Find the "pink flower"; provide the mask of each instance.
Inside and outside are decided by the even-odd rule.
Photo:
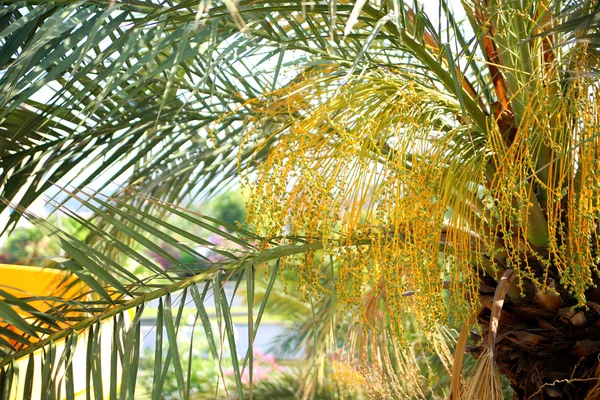
[[[271,353],[270,353],[266,355],[265,354],[261,361],[265,362],[266,363],[274,364],[276,363],[274,355]]]

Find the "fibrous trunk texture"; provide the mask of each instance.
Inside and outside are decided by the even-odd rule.
[[[556,296],[545,302],[540,302],[541,296],[525,296],[533,301],[506,302],[501,315],[495,350],[495,362],[500,372],[508,378],[515,393],[513,398],[521,400],[563,399],[582,400],[600,400],[600,387],[598,383],[600,358],[600,306],[596,301],[588,300],[588,309],[572,309],[566,296]],[[482,326],[489,326],[490,310],[486,310],[479,316],[479,321]],[[470,349],[475,358],[482,351],[481,346],[475,346]],[[597,293],[591,292],[587,298],[596,300]],[[483,339],[480,343],[486,343],[486,332]]]

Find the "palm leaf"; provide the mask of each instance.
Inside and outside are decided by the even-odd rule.
[[[368,4],[332,1],[308,7],[301,1],[218,1],[208,8],[194,0],[166,4],[140,0],[133,2],[90,1],[70,2],[4,2],[0,11],[0,131],[0,189],[8,221],[2,229],[11,229],[23,214],[59,240],[71,258],[58,263],[88,285],[93,301],[63,302],[43,318],[5,297],[2,315],[23,333],[8,332],[2,345],[4,390],[10,390],[16,371],[15,359],[43,348],[38,364],[47,396],[53,397],[58,388],[51,383],[59,364],[68,365],[70,356],[55,347],[54,339],[75,340],[70,330],[56,328],[65,312],[93,314],[69,326],[88,329],[86,379],[100,397],[98,347],[101,321],[116,317],[111,334],[119,357],[109,361],[113,372],[120,366],[135,370],[140,331],[124,322],[127,310],[138,312],[150,298],[162,299],[161,317],[173,348],[179,317],[168,311],[167,293],[194,288],[197,282],[213,281],[212,291],[220,297],[218,270],[239,271],[286,257],[319,254],[320,250],[343,249],[335,255],[343,265],[334,292],[359,307],[365,291],[379,286],[382,265],[394,266],[384,284],[390,314],[405,307],[404,290],[417,294],[411,307],[433,329],[455,316],[460,321],[477,302],[480,283],[496,284],[496,277],[509,267],[542,292],[551,289],[548,273],[563,284],[566,298],[575,292],[575,304],[583,305],[596,263],[592,244],[596,192],[582,184],[596,173],[595,82],[586,78],[596,66],[597,9],[589,2],[550,3],[536,0],[529,4],[476,1],[462,3],[472,34],[455,17],[448,2],[440,3],[437,14],[447,20],[437,22],[422,10],[399,1]],[[197,276],[156,244],[162,239],[181,251],[194,255],[191,243],[211,246],[200,238],[184,234],[163,220],[171,212],[221,235],[213,220],[181,211],[178,204],[196,201],[233,181],[239,169],[247,179],[259,176],[252,186],[251,218],[263,236],[239,231],[242,251],[218,249],[224,261]],[[44,193],[58,209],[70,197],[96,213],[90,223],[69,212],[93,232],[84,244],[25,210]],[[163,272],[139,251],[141,246],[172,260],[176,270]],[[324,290],[309,261],[300,272],[309,291]],[[160,371],[172,362],[182,383],[185,368],[175,354],[167,353]],[[133,375],[123,375],[122,395],[131,396]],[[146,276],[132,276],[124,262],[139,263]],[[220,301],[221,322],[230,329],[227,301]],[[533,259],[546,274],[542,281],[528,266]],[[570,225],[585,229],[564,232],[563,219],[573,215]],[[287,224],[298,237],[281,240]],[[29,321],[10,311],[16,308],[30,313]],[[397,320],[390,329],[396,335],[403,325]],[[112,195],[90,194],[89,186]],[[574,251],[564,249],[563,243],[576,243]],[[206,314],[198,313],[206,331]],[[116,383],[108,389],[116,396]]]
[[[72,259],[58,261],[56,267],[74,273],[89,288],[74,299],[62,299],[45,296],[44,302],[53,302],[57,305],[45,311],[35,309],[25,303],[42,299],[34,296],[24,299],[2,292],[3,319],[16,328],[17,344],[0,343],[0,349],[4,355],[0,361],[0,366],[8,380],[3,381],[2,389],[8,396],[31,391],[35,395],[54,397],[60,392],[73,392],[73,383],[80,379],[79,371],[84,370],[88,389],[96,399],[107,393],[119,393],[119,397],[132,398],[135,394],[136,375],[140,356],[140,320],[145,304],[158,299],[157,322],[157,349],[162,349],[163,327],[169,349],[165,357],[157,353],[154,366],[156,383],[152,396],[160,395],[167,368],[174,368],[182,399],[189,396],[188,375],[179,357],[177,332],[183,322],[181,318],[186,294],[190,293],[196,306],[196,318],[201,320],[216,362],[222,357],[222,341],[214,336],[203,302],[211,290],[198,291],[197,284],[204,282],[213,289],[233,362],[238,396],[243,396],[246,389],[241,380],[241,370],[236,353],[230,307],[223,291],[222,274],[251,269],[277,260],[322,248],[320,243],[306,244],[303,240],[287,239],[288,244],[272,246],[264,250],[258,250],[243,236],[238,236],[237,242],[245,245],[246,249],[220,250],[221,259],[203,270],[190,275],[186,266],[175,263],[170,271],[158,271],[146,262],[137,264],[148,271],[143,279],[125,272],[127,268],[117,266],[99,252],[29,212],[15,205],[15,209],[49,235],[58,239],[66,253],[73,255]],[[100,236],[107,246],[130,247],[126,254],[135,262],[141,245],[150,250],[155,249],[152,241],[161,239],[176,240],[160,232],[174,228],[168,222],[160,223],[149,215],[139,213],[138,224],[147,219],[152,219],[157,227],[149,230],[143,238],[126,229],[133,240],[126,245],[106,236]],[[233,234],[225,233],[211,220],[178,209],[177,213],[193,221],[205,221],[204,226],[216,234],[231,238]],[[11,367],[29,371],[25,379],[10,383]],[[254,339],[268,296],[263,296],[258,321],[248,320],[255,326],[250,331],[250,340]],[[187,233],[188,245],[211,245],[206,240]],[[254,291],[253,276],[248,276],[247,296],[252,301]],[[110,215],[100,212],[97,218],[105,218],[108,223],[117,223]],[[177,317],[173,313],[175,295],[179,299]],[[33,381],[39,372],[42,376],[41,387]],[[90,201],[77,197],[87,207],[95,207]],[[92,223],[81,220],[82,224],[94,232]],[[191,255],[196,253],[189,247],[184,247]],[[108,203],[102,203],[108,211],[112,206]],[[83,361],[78,355],[85,348]],[[175,211],[173,207],[162,204],[165,208]],[[251,361],[245,368],[253,369]],[[65,315],[78,316],[65,319]]]

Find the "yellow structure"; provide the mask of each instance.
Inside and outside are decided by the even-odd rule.
[[[54,269],[36,267],[0,264],[0,289],[19,298],[30,298],[34,296],[50,296],[70,300],[74,299],[83,300],[88,298],[86,292],[90,289],[82,283],[77,281],[66,272]],[[88,336],[88,332],[80,332],[72,362],[75,399],[86,399],[86,364]],[[112,349],[113,319],[102,323],[100,341],[103,390],[105,397],[109,393],[110,373],[110,365]],[[29,357],[25,357],[16,361],[18,373],[14,379],[10,400],[20,400],[24,398],[25,378]],[[42,377],[42,366],[43,349],[34,352],[34,383],[32,389],[32,399],[42,399],[41,387]],[[65,368],[64,363],[51,373],[57,376],[56,382],[60,382],[61,399],[66,399],[65,382]],[[28,303],[40,311],[46,311],[55,305],[50,302],[42,300],[36,300]],[[65,339],[55,342],[56,350],[55,360],[59,360],[65,349]],[[20,331],[0,319],[0,326],[7,326],[14,331]],[[126,315],[126,324],[130,323],[129,315]],[[26,318],[25,312],[20,313]]]

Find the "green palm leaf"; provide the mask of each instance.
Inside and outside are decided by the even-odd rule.
[[[1,294],[0,317],[17,330],[2,325],[0,394],[7,398],[15,380],[25,375],[24,398],[31,397],[35,376],[48,399],[73,392],[75,352],[80,335],[86,342],[85,380],[95,396],[133,397],[140,346],[139,316],[148,301],[159,298],[161,333],[156,342],[169,343],[169,353],[157,355],[155,399],[172,364],[183,398],[187,398],[186,368],[178,354],[176,337],[184,306],[175,311],[173,292],[191,296],[217,362],[225,341],[234,349],[231,316],[220,286],[220,271],[246,273],[249,298],[253,298],[254,267],[281,259],[305,256],[308,261],[298,268],[308,291],[325,290],[311,258],[330,253],[341,266],[333,293],[360,309],[366,292],[379,287],[383,269],[388,272],[383,283],[389,314],[399,316],[378,329],[399,336],[407,291],[415,296],[409,307],[431,331],[443,323],[464,321],[489,288],[493,291],[505,269],[518,272],[520,288],[508,287],[508,309],[520,313],[527,304],[556,313],[542,321],[562,319],[577,328],[583,314],[559,313],[540,299],[557,295],[561,308],[589,305],[597,269],[597,104],[597,5],[588,1],[463,1],[460,15],[454,5],[442,0],[434,13],[401,1],[362,2],[238,1],[199,2],[99,1],[5,2],[0,7],[0,191],[3,232],[9,232],[23,215],[59,242],[70,258],[56,262],[87,285],[91,297],[65,301],[55,298],[49,311],[41,311],[24,300]],[[216,229],[215,220],[181,210],[179,204],[192,204],[234,182],[241,170],[244,183],[250,182],[250,221],[261,235],[236,228],[237,236]],[[26,210],[43,195],[91,231],[82,242]],[[159,241],[202,260],[194,246],[211,246],[223,258],[205,271],[195,271],[160,247]],[[242,250],[220,249],[166,221],[171,213],[236,243]],[[106,390],[101,384],[105,361],[99,355],[104,321],[110,321],[113,357],[108,361],[113,378]],[[218,298],[219,320],[226,333],[216,338],[201,304],[208,292]],[[88,221],[64,205],[76,200],[95,213]],[[173,270],[160,269],[143,251],[151,251],[172,262]],[[227,395],[242,397],[241,370],[246,362],[235,366],[236,389]],[[545,387],[541,383],[521,389],[529,395]],[[482,314],[482,322],[494,325],[499,317]],[[28,357],[25,371],[18,371],[17,358]],[[138,265],[143,275],[132,274],[126,263]],[[514,386],[528,382],[518,371]],[[598,385],[577,390],[593,395]],[[199,282],[209,282],[205,292],[195,289]],[[586,352],[573,344],[570,355]],[[585,353],[590,371],[596,363]],[[58,375],[64,366],[64,389]],[[250,301],[249,326],[254,323]]]

